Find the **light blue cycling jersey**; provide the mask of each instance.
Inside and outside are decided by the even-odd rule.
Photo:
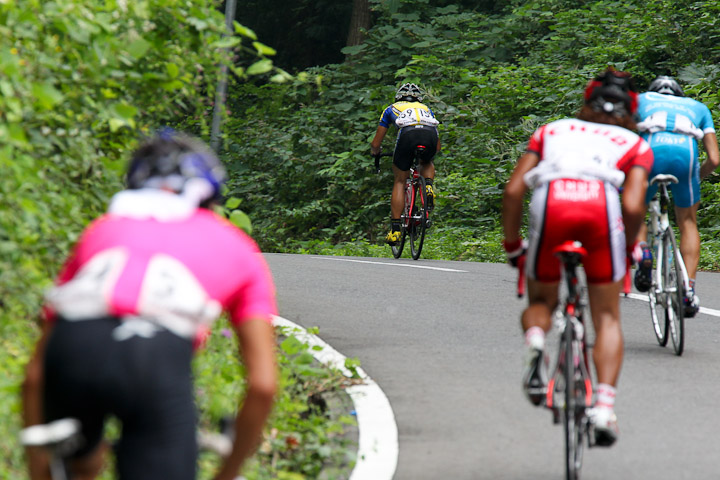
[[[689,207],[700,201],[698,149],[698,142],[706,134],[716,132],[710,110],[702,103],[690,98],[650,92],[646,92],[638,96],[638,130],[651,147],[656,158],[649,178],[661,173],[674,174],[680,182],[671,186],[675,204],[680,207]],[[646,200],[650,200],[657,190],[657,186],[650,186],[648,190]]]

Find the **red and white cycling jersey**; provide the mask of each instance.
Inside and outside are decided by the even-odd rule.
[[[584,264],[589,283],[603,283],[621,280],[625,273],[625,237],[618,189],[623,183],[627,172],[634,167],[640,167],[650,171],[653,163],[653,154],[647,143],[634,133],[621,127],[572,119],[554,121],[539,128],[532,136],[527,149],[540,157],[539,164],[524,176],[525,183],[534,190],[530,206],[530,221],[527,270],[528,277],[545,282],[554,282],[560,278],[559,261],[551,254],[554,247],[568,240],[579,240],[589,252]]]
[[[565,119],[549,123],[541,127],[532,135],[527,150],[539,155],[540,163],[524,176],[526,184],[532,188],[558,178],[567,178],[606,181],[619,188],[624,183],[624,174],[636,165],[650,171],[653,161],[653,155],[648,144],[633,132],[618,126],[594,123],[575,119]]]
[[[194,339],[204,334],[215,319],[225,310],[235,324],[254,318],[269,320],[276,314],[275,290],[270,272],[255,242],[243,232],[211,211],[204,209],[193,209],[171,220],[160,220],[155,216],[106,214],[95,221],[86,229],[60,274],[55,287],[48,292],[46,310],[50,320],[56,315],[75,321],[111,316],[126,318],[141,317],[152,321],[185,338]]]

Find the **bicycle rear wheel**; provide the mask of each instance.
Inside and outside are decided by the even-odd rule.
[[[648,295],[651,318],[657,340],[660,346],[666,346],[669,338],[668,333],[668,319],[664,309],[666,295],[662,291],[660,286],[663,276],[663,272],[667,270],[667,258],[665,254],[658,255],[656,250],[656,259],[657,265],[651,272],[651,276],[652,280]]]
[[[412,215],[409,224],[409,228],[411,255],[414,260],[419,259],[422,249],[424,241],[428,214],[426,192],[426,183],[424,178],[420,176],[413,184],[414,204]]]
[[[673,231],[669,228],[663,239],[663,244],[664,252],[667,257],[667,266],[665,290],[668,295],[666,314],[668,320],[670,336],[672,339],[675,352],[678,356],[682,355],[684,348],[684,298],[685,296],[681,260]]]
[[[563,344],[565,356],[563,370],[563,374],[565,378],[565,397],[564,422],[566,453],[566,480],[578,480],[583,459],[584,415],[584,405],[579,399],[581,394],[578,390],[580,377],[578,373],[579,367],[575,363],[582,361],[579,352],[575,353],[575,346],[572,320],[567,317]]]

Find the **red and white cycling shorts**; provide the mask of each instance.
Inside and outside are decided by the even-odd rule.
[[[581,242],[588,254],[583,263],[588,283],[604,283],[620,281],[626,273],[625,233],[618,190],[610,184],[599,180],[558,179],[541,185],[534,190],[530,206],[530,226],[526,268],[528,277],[545,283],[558,282],[561,276],[560,262],[552,253],[555,247],[569,240]]]

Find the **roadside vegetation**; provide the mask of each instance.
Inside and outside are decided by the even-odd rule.
[[[373,19],[361,43],[343,48],[338,56],[326,48],[337,43],[338,29],[324,24],[352,9],[333,0],[287,0],[289,9],[337,7],[332,15],[308,14],[292,41],[297,51],[310,52],[322,42],[325,65],[304,54],[301,67],[291,63],[296,56],[285,54],[274,64],[275,45],[265,45],[239,14],[234,36],[227,37],[219,2],[208,0],[165,0],[85,2],[81,0],[7,0],[0,2],[0,327],[0,477],[16,480],[25,478],[22,453],[17,443],[20,420],[19,390],[23,369],[38,333],[35,321],[42,295],[85,224],[103,211],[111,195],[121,187],[124,161],[141,136],[167,124],[208,139],[220,64],[229,64],[230,81],[221,155],[231,174],[224,211],[233,222],[250,231],[264,251],[387,257],[390,249],[381,243],[388,227],[392,175],[388,158],[377,175],[368,148],[381,113],[400,83],[411,80],[426,89],[426,102],[439,117],[443,150],[436,159],[438,199],[423,258],[502,262],[500,211],[503,184],[534,129],[549,120],[575,115],[586,80],[609,65],[632,72],[641,90],[658,74],[676,75],[689,95],[705,103],[715,114],[720,103],[720,3],[708,1],[634,0],[619,1],[533,0],[472,1],[462,0],[367,0]],[[283,393],[258,455],[246,473],[249,478],[343,478],[355,459],[346,433],[354,424],[350,413],[332,417],[316,404],[324,392],[340,391],[348,380],[338,373],[312,363],[307,348],[280,332]],[[230,411],[243,386],[233,343],[218,323],[207,349],[197,358],[198,400],[207,426]],[[702,183],[703,201],[698,215],[703,244],[701,268],[720,269],[720,175]],[[251,1],[246,4],[253,22],[274,17],[283,0]],[[328,473],[327,465],[343,465],[342,473]],[[391,134],[383,149],[393,149]]]
[[[27,479],[22,450],[17,439],[21,427],[19,394],[23,371],[39,332],[36,321],[43,290],[48,286],[84,226],[104,210],[111,195],[122,187],[122,176],[128,155],[141,137],[166,124],[208,138],[219,65],[227,61],[237,84],[256,73],[289,77],[263,55],[271,52],[250,29],[236,23],[235,36],[225,37],[225,20],[214,0],[152,0],[137,2],[114,0],[90,3],[80,0],[11,0],[0,2],[0,208],[0,459],[0,478],[11,480]],[[321,400],[350,382],[335,370],[313,363],[307,346],[278,330],[282,389],[260,450],[245,472],[248,479],[343,478],[354,464],[355,438],[344,434],[356,423],[349,408],[330,413]],[[227,338],[220,322],[213,333],[207,347],[193,362],[198,381],[197,397],[203,424],[210,429],[220,417],[234,414],[245,383],[234,340]],[[249,219],[235,208],[237,201],[230,199],[223,210],[238,225],[251,231]],[[202,478],[210,478],[211,464],[218,459],[204,454]],[[110,438],[118,428],[109,428]]]
[[[425,101],[441,120],[440,131],[443,148],[436,159],[438,200],[422,257],[453,260],[504,261],[499,220],[503,185],[533,130],[547,121],[574,115],[581,105],[584,83],[609,65],[632,72],[641,91],[658,74],[676,75],[688,94],[718,112],[719,48],[715,40],[720,34],[718,2],[624,1],[509,0],[496,2],[430,1],[370,1],[376,19],[361,45],[344,48],[345,62],[300,70],[294,80],[280,85],[256,81],[237,86],[229,96],[233,114],[228,123],[226,144],[233,173],[231,192],[243,200],[240,207],[252,217],[262,247],[269,251],[350,255],[390,256],[389,248],[381,243],[389,227],[389,201],[392,179],[389,159],[383,159],[383,172],[376,176],[368,147],[383,108],[392,102],[396,87],[406,81],[416,82],[427,91]],[[718,175],[702,183],[703,201],[698,215],[703,241],[701,268],[715,270],[720,267]],[[393,135],[388,135],[384,150],[393,149]]]

